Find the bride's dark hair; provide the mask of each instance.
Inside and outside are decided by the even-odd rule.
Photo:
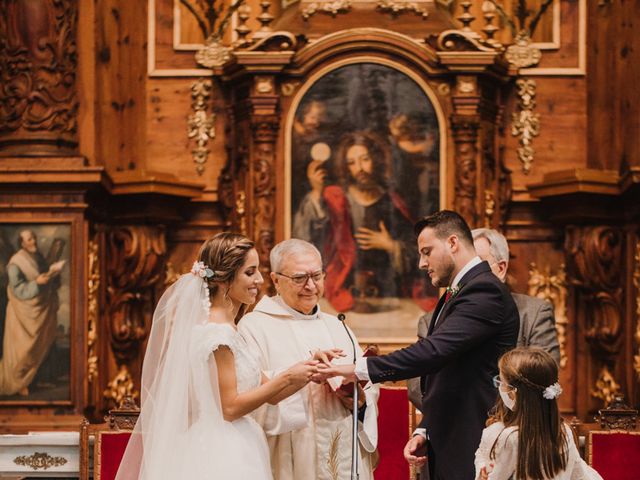
[[[245,262],[248,254],[254,247],[254,242],[243,235],[235,233],[223,232],[215,235],[204,242],[200,249],[198,256],[198,260],[204,263],[213,272],[213,276],[205,279],[208,285],[211,300],[213,299],[221,285],[225,283],[230,284],[235,278],[238,272]]]

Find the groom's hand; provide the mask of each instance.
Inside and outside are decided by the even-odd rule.
[[[351,364],[341,365],[332,365],[318,364],[318,371],[311,380],[317,383],[321,383],[332,377],[339,376],[345,377],[343,383],[350,383],[356,381],[355,370],[355,365]]]
[[[418,451],[423,449],[420,447],[424,447],[426,443],[426,438],[421,435],[414,435],[408,442],[405,447],[403,452],[405,459],[410,465],[414,465],[420,467],[425,464],[427,460],[427,456],[418,456]]]

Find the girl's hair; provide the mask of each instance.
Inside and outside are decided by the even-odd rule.
[[[498,366],[504,381],[517,389],[515,406],[513,411],[507,409],[499,397],[489,424],[500,420],[506,427],[517,426],[518,434],[517,464],[514,478],[536,480],[544,480],[555,476],[566,468],[568,457],[566,432],[559,411],[556,398],[546,399],[543,395],[544,390],[558,381],[558,368],[554,359],[546,352],[539,348],[520,347],[507,352],[500,358]],[[496,439],[489,455],[495,459]]]
[[[203,278],[207,283],[209,289],[210,299],[214,298],[222,284],[226,283],[229,284],[234,280],[238,272],[245,262],[248,254],[254,247],[254,242],[245,236],[235,233],[223,232],[215,235],[204,242],[200,249],[198,256],[198,260],[204,263],[207,267],[213,271],[213,276],[209,278]],[[245,306],[242,305],[238,317],[244,312]]]

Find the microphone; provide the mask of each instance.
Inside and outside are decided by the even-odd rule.
[[[358,465],[358,444],[357,440],[358,428],[358,381],[356,377],[354,384],[353,393],[353,405],[352,414],[353,418],[352,425],[352,457],[351,480],[359,480]],[[342,324],[351,342],[353,351],[353,363],[355,366],[356,360],[356,348],[354,339],[346,325],[346,317],[344,313],[338,313],[337,318]]]

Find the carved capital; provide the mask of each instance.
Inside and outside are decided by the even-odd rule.
[[[78,103],[76,93],[76,72],[77,64],[76,37],[78,9],[78,2],[71,0],[33,0],[3,2],[0,26],[0,153],[18,155],[23,153],[48,155],[77,154],[77,119]]]

